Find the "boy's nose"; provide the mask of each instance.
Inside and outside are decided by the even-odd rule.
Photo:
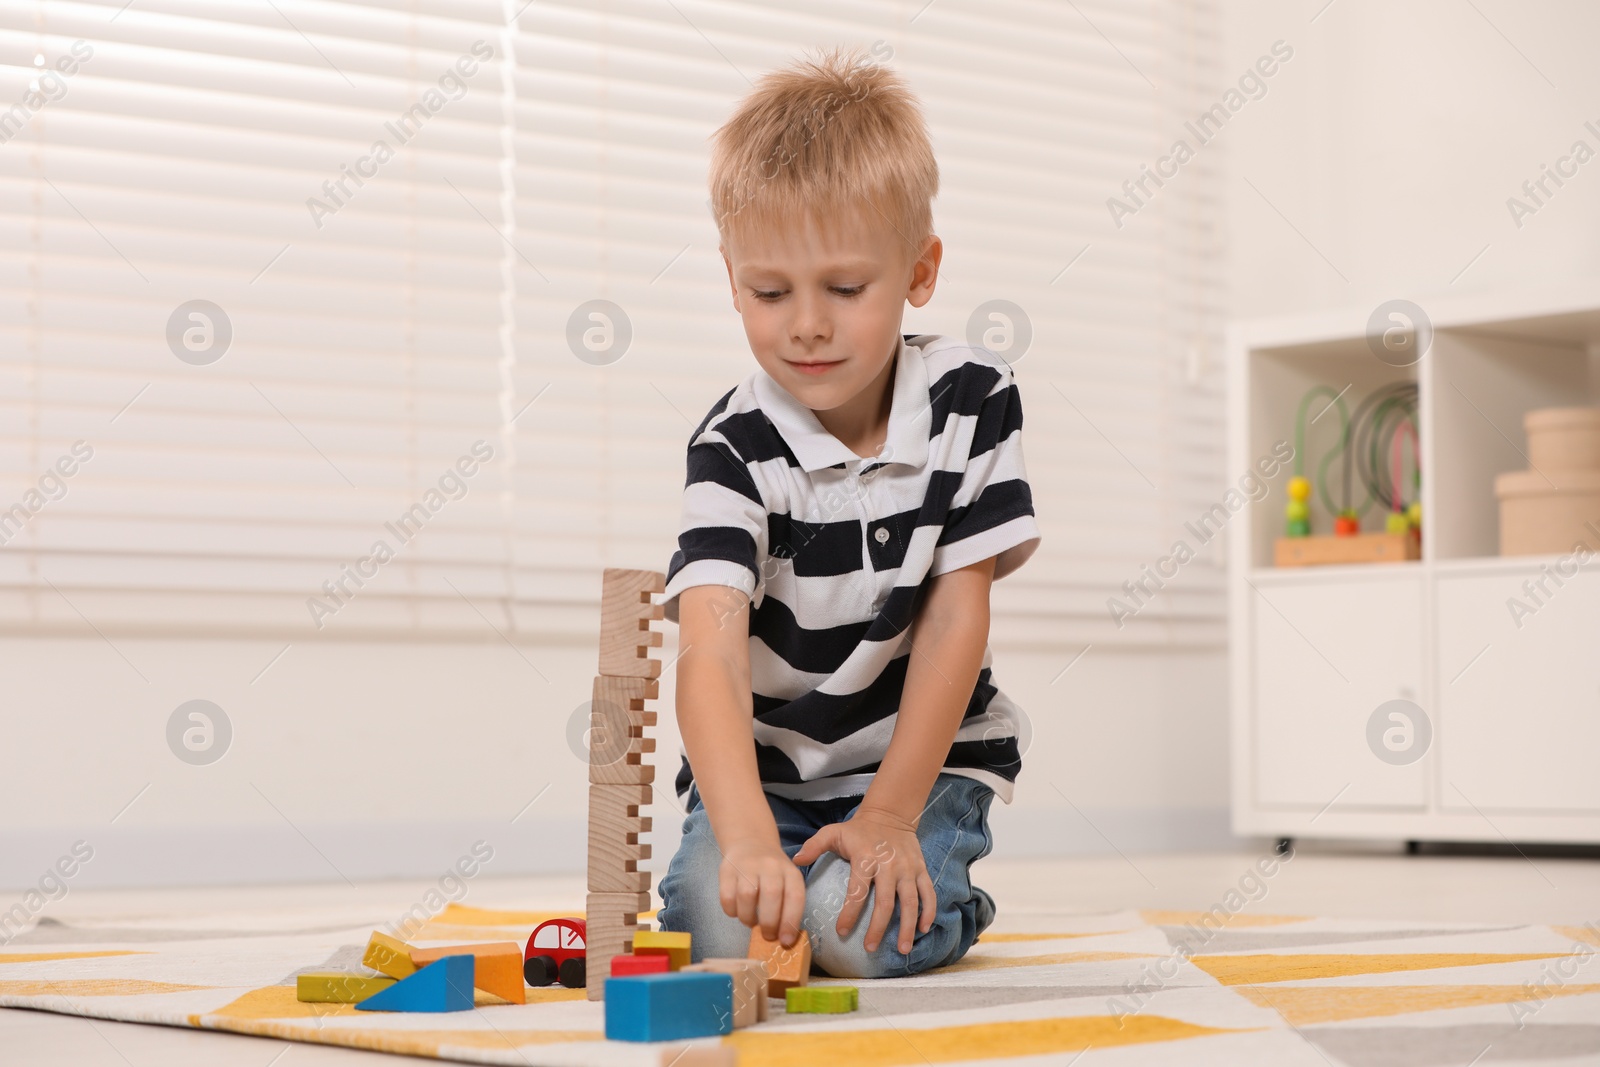
[[[791,340],[798,344],[805,345],[827,340],[831,332],[831,326],[820,301],[800,299],[794,303],[794,314],[790,324]]]

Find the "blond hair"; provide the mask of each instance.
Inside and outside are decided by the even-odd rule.
[[[712,210],[723,241],[756,226],[811,215],[819,219],[844,217],[865,206],[865,217],[886,222],[913,248],[932,233],[931,201],[938,193],[938,170],[919,103],[900,76],[872,60],[860,49],[835,48],[764,75],[714,136],[709,179]]]

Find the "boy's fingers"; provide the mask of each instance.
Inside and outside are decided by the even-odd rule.
[[[720,865],[719,876],[719,896],[723,912],[731,917],[737,915],[737,874],[732,865],[725,861]]]
[[[757,909],[759,894],[759,885],[748,877],[740,876],[738,880],[737,897],[737,916],[746,927],[754,927],[757,922]]]
[[[900,908],[900,917],[898,947],[901,954],[909,954],[914,943],[919,914],[918,900],[919,892],[916,882],[910,879],[903,879],[898,886],[898,896]]]
[[[784,880],[780,873],[773,872],[761,875],[759,897],[757,903],[757,914],[763,937],[770,941],[777,939],[778,927],[783,901]]]
[[[836,924],[836,931],[840,937],[846,936],[857,923],[870,890],[870,884],[852,863],[847,881],[846,896]]]
[[[865,947],[870,951],[875,951],[880,945],[892,917],[896,898],[896,887],[891,877],[884,871],[875,882],[876,892],[869,924],[864,940]]]
[[[918,892],[921,901],[922,919],[921,930],[926,933],[932,926],[937,916],[938,906],[937,890],[930,878],[925,871],[920,873],[917,880]]]
[[[797,869],[792,869],[784,875],[785,887],[779,930],[779,941],[786,947],[791,947],[795,941],[785,940],[790,933],[797,940],[804,916],[806,889],[804,880]]]
[[[805,842],[793,858],[793,862],[798,866],[807,866],[832,846],[837,824],[830,824],[820,829]]]

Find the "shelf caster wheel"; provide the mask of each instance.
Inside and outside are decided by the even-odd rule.
[[[1293,852],[1293,839],[1288,837],[1283,837],[1276,840],[1273,851],[1277,856],[1286,856]]]

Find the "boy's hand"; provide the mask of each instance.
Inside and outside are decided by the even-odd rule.
[[[790,948],[798,939],[804,914],[806,886],[804,876],[779,845],[759,842],[733,842],[725,849],[719,871],[720,900],[725,913],[751,927],[760,926],[764,938]]]
[[[896,899],[900,904],[899,952],[907,955],[912,948],[915,931],[928,932],[937,914],[937,895],[927,870],[915,827],[902,818],[885,811],[870,810],[862,806],[845,822],[825,825],[802,846],[792,862],[805,867],[828,851],[834,852],[851,863],[846,896],[835,930],[842,938],[856,925],[870,888],[876,887],[875,905],[864,940],[867,951],[876,951],[890,921]]]

